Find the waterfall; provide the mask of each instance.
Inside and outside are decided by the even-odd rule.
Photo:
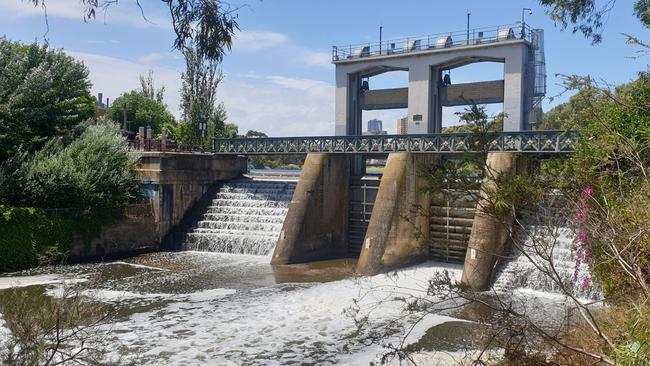
[[[262,179],[254,178],[252,179],[238,179],[225,183],[216,194],[207,210],[191,232],[187,234],[183,247],[186,250],[206,251],[238,254],[271,255],[274,249],[281,230],[296,183],[292,181]]]
[[[543,258],[552,258],[553,266],[564,286],[578,297],[588,299],[600,298],[600,292],[596,289],[590,287],[580,288],[581,280],[574,281],[575,261],[574,241],[575,233],[570,228],[560,228],[551,230],[546,227],[542,228],[531,225],[523,227],[516,235],[514,241],[520,245],[514,245],[509,259],[504,262],[497,273],[494,284],[494,291],[506,293],[522,289],[550,293],[562,293],[562,287],[547,274],[552,273],[549,261]],[[584,264],[579,267],[580,274],[579,279],[588,273],[588,268]]]

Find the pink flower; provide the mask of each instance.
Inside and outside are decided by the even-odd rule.
[[[580,289],[584,289],[583,290],[591,285],[591,280],[588,278],[584,278],[584,279],[581,285],[580,284]]]

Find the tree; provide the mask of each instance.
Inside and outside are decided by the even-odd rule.
[[[618,0],[604,0],[604,5],[599,7],[596,0],[539,0],[540,4],[548,9],[547,13],[553,21],[560,24],[563,30],[572,27],[572,33],[580,32],[587,38],[591,39],[593,44],[601,43],[602,37],[602,31],[608,15],[615,5]],[[633,8],[634,13],[637,17],[646,27],[650,27],[650,0],[635,0]]]
[[[149,70],[147,76],[140,75],[139,79],[141,86],[140,92],[149,99],[154,100],[164,105],[164,96],[165,86],[163,85],[158,89],[155,88],[154,83],[153,70]]]
[[[51,49],[46,45],[40,46],[36,44],[26,45],[10,41],[3,37],[0,40],[0,102],[0,161],[14,154],[21,145],[32,151],[39,148],[51,137],[62,134],[83,120],[95,116],[95,100],[90,94],[91,83],[88,78],[89,71],[82,63],[67,55],[61,50]]]
[[[248,130],[245,136],[248,138],[252,138],[250,137],[257,138],[265,138],[269,136],[265,133],[257,131],[252,130]]]
[[[122,125],[125,117],[127,121],[127,130],[134,132],[140,127],[151,127],[155,133],[160,133],[163,126],[175,123],[174,116],[169,112],[161,101],[151,99],[140,91],[134,90],[115,99],[112,105],[107,112],[107,116],[114,121]]]
[[[233,7],[221,0],[162,0],[163,5],[167,7],[175,34],[174,48],[182,51],[190,45],[195,45],[199,56],[204,57],[212,61],[221,61],[225,53],[231,49],[233,35],[238,28],[237,18],[239,7]],[[115,0],[77,0],[85,6],[84,15],[84,21],[95,20],[98,11],[106,11],[112,6],[118,6],[119,2]],[[46,17],[48,0],[28,0],[32,5],[42,7]],[[133,0],[142,11],[142,16],[146,21],[146,15],[142,9],[141,0]]]
[[[34,154],[28,155],[20,152],[0,165],[0,182],[4,183],[0,190],[0,205],[46,208],[76,208],[90,211],[123,207],[132,202],[138,193],[139,185],[134,170],[138,157],[128,152],[128,144],[119,132],[118,126],[108,123],[101,123],[89,126],[77,139],[66,145],[58,138],[49,140],[43,148]]]
[[[212,133],[218,135],[223,128],[226,114],[222,104],[216,105],[216,93],[218,85],[223,79],[223,75],[219,67],[219,63],[203,57],[200,54],[194,47],[184,49],[184,54],[186,62],[186,71],[182,74],[181,105],[184,122],[189,124],[189,129],[192,139],[198,139],[201,135],[201,124],[206,124],[206,132],[212,129]]]

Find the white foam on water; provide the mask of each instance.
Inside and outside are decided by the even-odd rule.
[[[114,262],[106,263],[106,265],[112,265],[116,264],[127,265],[136,268],[153,270],[158,271],[170,271],[167,269],[157,267],[144,265],[140,264],[131,263],[122,261],[118,261]]]
[[[396,293],[422,295],[428,286],[427,282],[436,271],[448,270],[458,279],[461,271],[459,266],[441,266],[428,263],[399,271],[396,277],[384,274],[375,276],[308,285],[302,284],[283,284],[240,293],[231,293],[223,298],[223,289],[209,290],[178,298],[153,312],[135,314],[127,320],[112,325],[117,342],[127,347],[130,353],[141,355],[139,363],[148,364],[194,365],[213,364],[283,365],[290,363],[329,364],[367,364],[383,350],[378,346],[367,347],[355,342],[354,335],[356,329],[353,319],[343,313],[358,299],[362,309],[368,310],[371,321],[376,324],[394,319],[401,314],[404,304],[400,301],[393,301]],[[453,319],[448,317],[430,315],[424,319],[417,332],[422,334],[430,327]]]
[[[43,285],[67,283],[78,283],[88,281],[85,279],[70,279],[54,274],[49,274],[45,275],[23,276],[0,277],[0,290],[12,288],[25,287],[37,285]]]

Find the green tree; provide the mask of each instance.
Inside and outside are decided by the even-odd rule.
[[[154,100],[164,105],[164,95],[165,87],[163,84],[159,89],[155,88],[155,83],[153,74],[153,70],[149,70],[147,76],[139,75],[140,86],[140,92],[149,99]]]
[[[134,90],[117,98],[107,112],[107,116],[114,121],[122,125],[125,117],[127,121],[127,129],[130,131],[136,131],[140,126],[145,127],[149,126],[153,129],[154,133],[160,133],[163,126],[169,125],[173,125],[175,122],[174,116],[169,112],[161,101],[151,99],[140,91]]]
[[[91,83],[88,78],[89,71],[82,63],[67,55],[61,50],[51,49],[46,45],[31,44],[26,45],[10,41],[3,37],[0,40],[0,102],[0,161],[14,154],[21,145],[29,150],[39,149],[50,138],[64,133],[80,122],[93,116],[95,112],[94,98],[90,94]]]
[[[616,4],[617,0],[611,0],[603,1],[602,6],[599,6],[597,0],[539,0],[540,4],[548,9],[547,13],[553,21],[560,24],[563,30],[571,27],[573,33],[581,33],[587,38],[591,39],[593,44],[601,43],[602,37],[602,31],[610,12]],[[650,27],[650,0],[634,0],[633,11],[636,17],[642,22],[645,27]]]
[[[265,138],[269,136],[265,133],[257,131],[251,130],[249,130],[245,135],[246,137],[251,138],[251,137],[258,138]]]
[[[137,195],[139,185],[134,169],[138,157],[129,153],[127,143],[119,132],[118,126],[111,123],[103,123],[89,126],[79,137],[66,146],[60,138],[52,139],[39,151],[31,156],[22,151],[0,165],[0,182],[4,183],[0,191],[0,203],[12,206],[20,206],[46,208],[75,208],[87,210],[97,210],[121,207],[131,202]]]
[[[183,123],[188,123],[189,139],[196,140],[202,136],[201,129],[202,124],[206,124],[205,133],[212,132],[212,135],[220,135],[223,130],[226,116],[224,108],[222,104],[216,105],[216,93],[218,85],[223,79],[223,75],[219,67],[219,63],[203,57],[199,53],[196,48],[191,47],[184,50],[184,54],[186,62],[186,70],[182,75],[181,106],[184,120]]]

